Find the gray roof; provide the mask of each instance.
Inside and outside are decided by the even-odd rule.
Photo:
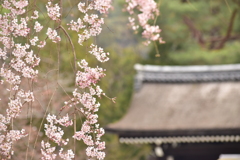
[[[226,81],[239,81],[240,79],[240,64],[222,65],[218,65],[190,66],[165,66],[143,65],[137,64],[136,63],[135,68],[138,72],[138,73],[135,78],[135,89],[139,89],[141,86],[142,82],[151,82],[172,83],[186,83],[207,82],[212,82],[219,81],[217,82]]]
[[[138,83],[138,90],[133,95],[131,105],[126,115],[121,120],[106,127],[107,131],[111,131],[127,136],[135,132],[140,136],[144,135],[149,136],[150,132],[152,132],[154,136],[160,136],[156,134],[161,134],[165,136],[171,135],[174,136],[177,132],[183,136],[187,134],[189,135],[193,134],[198,135],[206,134],[213,135],[217,135],[221,132],[227,136],[231,130],[233,133],[240,134],[240,78],[240,64],[236,65],[204,66],[172,67],[147,66],[137,65],[136,68],[138,72],[136,76],[136,83]],[[192,75],[198,82],[190,80],[180,84],[176,79],[186,80],[186,74]],[[172,80],[171,82],[165,83],[165,79],[163,77],[167,74],[171,75],[168,80]],[[213,78],[207,81],[203,81],[206,75]],[[224,77],[220,82],[219,79],[215,81],[212,79]]]

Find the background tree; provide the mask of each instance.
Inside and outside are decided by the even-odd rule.
[[[157,23],[163,31],[161,35],[166,42],[164,45],[158,45],[158,49],[162,58],[156,58],[156,48],[153,48],[149,56],[149,59],[143,62],[146,63],[176,65],[199,64],[216,64],[239,63],[239,46],[240,24],[239,18],[240,14],[239,5],[239,1],[232,0],[224,1],[226,0],[218,1],[193,1],[195,0],[187,1],[174,0],[170,2],[166,1],[161,1],[160,10],[162,16],[158,17]]]

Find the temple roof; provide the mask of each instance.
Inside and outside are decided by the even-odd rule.
[[[136,89],[133,95],[131,105],[126,115],[121,120],[106,127],[107,131],[119,134],[122,137],[147,137],[168,136],[213,135],[236,135],[240,134],[240,120],[239,116],[240,110],[240,64],[230,65],[200,66],[188,66],[184,67],[176,66],[166,66],[164,67],[138,64],[134,67],[137,71],[135,82],[135,87]]]
[[[234,81],[240,81],[240,64],[220,65],[211,65],[179,66],[162,66],[148,65],[144,65],[136,64],[135,67],[138,73],[135,77],[135,87],[137,90],[140,86],[142,82],[150,82],[171,83],[192,83],[205,82],[209,82]]]

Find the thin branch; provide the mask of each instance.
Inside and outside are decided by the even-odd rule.
[[[72,47],[74,59],[74,67],[75,73],[77,68],[76,62],[77,60],[76,55],[75,48],[70,36],[64,28],[64,26],[63,28],[60,24],[59,28],[62,29],[62,30],[67,37]]]
[[[57,83],[62,89],[67,96],[71,99],[71,97],[63,87],[58,81]]]
[[[76,132],[76,113],[74,113],[74,135]],[[76,154],[76,139],[74,137],[74,155],[77,155]],[[74,160],[75,160],[75,156],[74,156]]]
[[[46,109],[42,120],[38,131],[37,137],[36,137],[32,152],[31,160],[33,159],[33,156],[36,146],[40,131],[42,127],[44,119],[45,119],[49,108],[54,96],[57,89],[57,87],[56,87],[50,99]]]
[[[156,41],[154,41],[154,46],[157,53],[155,56],[156,57],[160,57],[160,55],[159,50],[157,46]]]
[[[28,136],[28,140],[26,154],[26,158],[25,159],[27,160],[28,158],[29,147],[31,135],[32,135],[32,129],[33,115],[33,105],[31,101],[30,106],[30,113],[31,111],[30,118],[30,130]],[[31,84],[28,85],[30,85],[30,89],[33,94],[33,80],[31,80]],[[27,117],[28,119],[28,115],[27,113]]]
[[[231,9],[227,1],[228,0],[224,0],[229,10],[230,13],[231,11]]]

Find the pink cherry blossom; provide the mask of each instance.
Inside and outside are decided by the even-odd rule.
[[[127,10],[132,17],[134,14],[138,15],[135,17],[137,18],[129,17],[130,26],[131,25],[133,30],[136,30],[141,26],[143,30],[142,35],[142,36],[147,40],[143,43],[147,45],[152,41],[159,41],[160,43],[164,43],[164,42],[160,36],[160,33],[161,31],[158,26],[148,24],[148,21],[155,18],[155,17],[159,15],[159,10],[158,10],[156,2],[153,0],[126,0],[127,4],[128,2]],[[136,13],[135,12],[136,8],[139,12],[140,13]],[[138,19],[138,22],[136,22],[136,18]]]
[[[85,46],[90,57],[94,57],[100,62],[105,62],[109,60],[109,53],[94,43],[90,44],[85,42],[94,37],[98,36],[102,31],[102,27],[109,11],[112,7],[112,0],[92,0],[87,2],[82,1],[77,4],[78,14],[71,14],[69,9],[69,14],[67,15],[61,15],[64,8],[62,3],[49,0],[44,4],[47,14],[41,12],[45,11],[37,4],[41,1],[15,0],[3,0],[1,4],[4,13],[0,14],[0,59],[2,62],[0,68],[0,85],[7,86],[4,91],[9,95],[6,105],[6,110],[0,116],[0,157],[7,159],[11,159],[14,154],[14,146],[16,142],[29,135],[22,129],[14,129],[14,122],[21,116],[23,108],[27,106],[33,107],[32,103],[36,101],[37,96],[35,95],[33,82],[37,83],[38,71],[36,68],[40,63],[40,58],[42,49],[50,39],[52,42],[60,44],[63,34],[69,41],[74,50],[74,46],[68,32],[74,32],[78,37],[78,43]],[[75,158],[75,154],[71,149],[67,149],[67,145],[72,139],[82,141],[87,145],[86,150],[86,155],[91,159],[103,160],[105,156],[105,142],[101,140],[105,132],[103,128],[99,127],[98,116],[97,112],[100,106],[99,99],[103,96],[107,97],[104,92],[98,84],[105,75],[105,69],[97,66],[93,67],[83,58],[77,63],[76,58],[73,62],[79,64],[75,68],[75,87],[69,99],[64,102],[58,114],[49,113],[46,109],[46,122],[44,125],[44,134],[48,137],[48,141],[41,140],[41,159],[46,160],[63,159],[70,160]],[[129,21],[133,30],[143,29],[142,35],[146,40],[146,45],[153,41],[163,42],[159,34],[161,31],[158,26],[148,24],[149,20],[154,18],[159,14],[156,3],[152,0],[127,0],[127,10],[130,14]],[[74,116],[77,112],[82,114],[84,118],[80,128],[68,138],[62,138],[66,136],[64,129],[76,123]],[[64,29],[63,19],[66,16],[68,30]],[[44,17],[48,15],[46,23],[42,21],[41,17]],[[25,82],[28,82],[28,87],[24,87]],[[72,17],[68,15],[76,15],[80,17]]]
[[[55,4],[51,4],[53,3],[49,0],[46,6],[48,15],[52,20],[57,21],[59,20],[60,16],[60,8],[58,4],[57,3]]]

